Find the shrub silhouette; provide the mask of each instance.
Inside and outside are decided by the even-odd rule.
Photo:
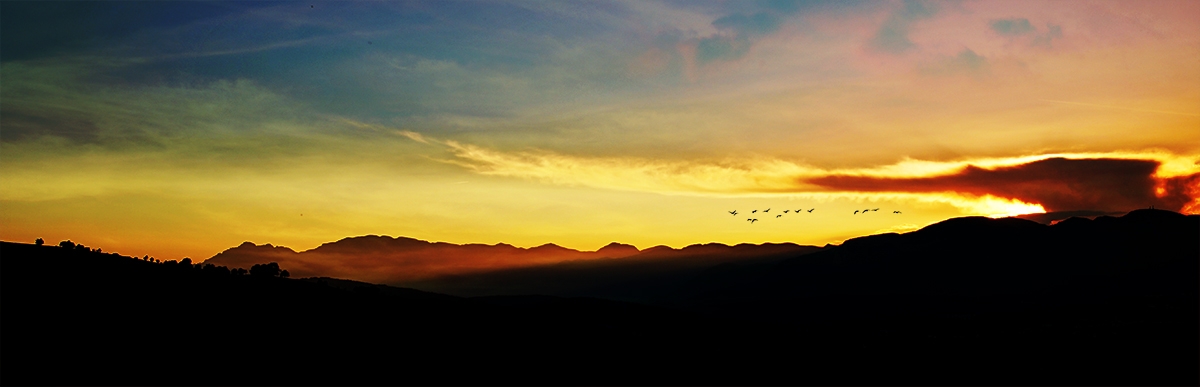
[[[279,274],[279,277],[283,278],[287,278],[290,277],[290,273],[286,270],[282,270]]]
[[[258,277],[276,277],[280,276],[281,271],[279,266],[275,261],[267,264],[256,264],[251,267],[249,271],[250,275]]]
[[[64,240],[59,243],[59,246],[68,249],[73,249],[77,246],[76,245],[75,243],[69,240]]]
[[[44,240],[41,238],[37,238],[35,242],[35,245],[40,246],[44,245]]]

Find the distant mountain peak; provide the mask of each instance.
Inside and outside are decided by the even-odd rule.
[[[606,245],[599,250],[602,250],[610,248],[632,248],[636,249],[636,247],[632,245],[620,243],[615,241]]]
[[[669,252],[678,250],[669,246],[663,245],[658,245],[642,250],[642,253],[665,252]]]
[[[541,245],[531,248],[533,249],[544,248],[563,249],[567,249],[564,247],[560,246],[553,243],[546,243]]]
[[[235,247],[225,250],[226,252],[238,250],[277,250],[279,251],[295,253],[295,251],[290,248],[283,246],[275,246],[269,243],[261,245],[256,245],[254,242],[246,241],[241,244]]]
[[[631,245],[618,243],[619,242],[613,242],[597,250],[596,253],[609,258],[620,258],[636,254],[640,252],[636,247]]]

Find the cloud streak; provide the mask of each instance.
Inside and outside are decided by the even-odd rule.
[[[1160,110],[1140,109],[1127,107],[1089,103],[1043,99],[1040,101],[1053,103],[1100,108],[1122,110],[1148,113],[1152,113],[1176,115],[1196,117],[1200,117],[1200,114],[1181,112]]]
[[[804,180],[808,183],[819,185],[828,189],[861,192],[954,192],[975,195],[992,195],[1041,204],[1049,211],[1090,210],[1119,211],[1152,206],[1181,211],[1194,200],[1189,189],[1200,182],[1200,173],[1170,178],[1156,178],[1155,174],[1161,163],[1151,160],[1105,159],[1070,159],[1057,157],[1022,164],[991,169],[968,166],[952,174],[915,178],[892,178],[845,175],[837,174]]]
[[[913,49],[916,45],[909,37],[910,30],[917,21],[930,18],[937,14],[937,8],[930,3],[914,0],[905,0],[902,8],[891,15],[878,30],[870,43],[872,47],[880,51],[892,54],[900,54]]]
[[[1149,206],[1195,212],[1200,183],[1200,165],[1187,162],[1196,158],[1157,152],[1090,154],[1053,154],[948,162],[926,161],[908,159],[896,164],[868,168],[846,169],[828,169],[776,159],[726,160],[710,162],[664,161],[640,158],[586,158],[547,152],[504,152],[464,143],[431,139],[411,132],[397,132],[414,140],[445,147],[454,157],[443,161],[483,175],[513,177],[557,184],[669,194],[735,196],[746,195],[798,195],[816,198],[848,197],[853,198],[885,196],[896,199],[914,199],[931,196],[963,208],[986,211],[1022,209],[1030,212],[1076,210],[1129,210]]]

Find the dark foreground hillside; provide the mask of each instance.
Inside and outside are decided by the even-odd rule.
[[[709,350],[691,335],[689,316],[678,312],[594,299],[515,297],[478,300],[330,279],[299,280],[231,274],[180,265],[157,264],[132,258],[44,246],[4,243],[0,247],[0,272],[3,276],[3,385],[108,385],[112,384],[193,385],[497,384],[667,383],[682,371],[659,364],[665,354]],[[643,380],[633,375],[656,371]]]
[[[9,243],[0,244],[2,326],[0,383],[8,385],[188,384],[219,385],[473,384],[804,385],[1195,385],[1200,383],[1200,221],[1164,211],[1135,211],[1123,217],[1069,220],[1050,227],[1017,219],[959,218],[907,234],[864,237],[820,252],[759,266],[717,266],[695,278],[672,309],[596,299],[523,296],[465,298],[330,279],[292,279],[243,275],[76,250]]]

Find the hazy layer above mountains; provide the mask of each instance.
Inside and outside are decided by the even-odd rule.
[[[838,246],[820,248],[790,245],[698,245],[683,249],[654,248],[621,258],[583,260],[431,278],[423,282],[466,291],[491,291],[511,296],[469,298],[327,278],[290,279],[259,275],[236,275],[214,266],[151,262],[114,254],[2,242],[3,284],[6,313],[5,346],[20,354],[15,380],[59,384],[172,384],[197,378],[219,385],[227,373],[195,373],[189,362],[170,369],[127,361],[148,352],[179,359],[199,353],[225,353],[214,361],[257,375],[239,384],[614,384],[643,379],[649,384],[1038,384],[1195,385],[1200,259],[1200,217],[1159,210],[1136,210],[1120,217],[1070,218],[1051,226],[1019,218],[955,217],[906,234],[890,233],[853,238]],[[510,248],[505,246],[446,246],[402,238],[371,237],[324,249],[348,256],[388,245],[397,251]],[[312,253],[252,244],[239,248],[287,257]],[[439,368],[447,357],[462,360],[462,379],[449,379]],[[87,372],[46,372],[64,358]],[[203,327],[199,330],[160,331],[156,323]],[[566,249],[548,246],[520,251],[571,253]],[[542,357],[506,356],[511,347]],[[680,369],[662,369],[662,359],[673,359]],[[554,371],[567,378],[530,379]],[[597,298],[558,298],[556,294],[590,295]],[[648,305],[619,302],[634,296]],[[378,348],[402,348],[380,357]],[[579,375],[609,377],[582,382]],[[631,371],[630,364],[649,367]]]
[[[648,303],[676,303],[710,290],[711,285],[753,272],[752,277],[787,266],[823,264],[790,262],[794,258],[813,253],[824,253],[801,261],[824,262],[823,257],[841,255],[867,244],[893,246],[868,254],[874,257],[903,255],[906,259],[921,258],[955,245],[964,249],[959,254],[986,259],[1001,251],[1014,257],[1047,255],[1032,244],[1043,243],[1071,246],[1057,254],[1091,253],[1098,243],[1071,230],[1096,228],[1110,242],[1129,237],[1128,233],[1140,233],[1160,221],[1170,223],[1190,219],[1194,224],[1199,217],[1158,210],[1138,210],[1118,218],[1102,211],[1073,211],[1030,215],[1017,218],[993,219],[971,217],[950,219],[907,234],[883,234],[850,239],[841,246],[802,246],[790,243],[754,245],[698,244],[679,249],[662,246],[639,250],[633,246],[614,243],[591,253],[548,244],[531,248],[520,248],[505,244],[488,245],[436,243],[409,238],[372,235],[342,239],[300,253],[285,247],[244,243],[204,262],[231,267],[248,267],[254,264],[277,262],[295,277],[330,277],[407,287],[460,296],[531,294],[598,297]],[[984,250],[975,245],[962,245],[961,239],[980,237],[965,230],[1002,238],[1013,230],[1025,230],[1008,244],[989,239]],[[837,263],[874,262],[878,258],[857,258]],[[886,275],[879,281],[892,281]]]
[[[692,245],[679,250],[662,245],[640,250],[633,246],[614,242],[596,251],[580,251],[550,244],[529,248],[522,248],[502,243],[494,245],[474,244],[461,245],[441,242],[430,242],[410,238],[369,235],[349,238],[324,244],[312,250],[297,252],[287,247],[247,242],[218,254],[203,262],[227,267],[249,267],[255,264],[277,262],[295,277],[332,277],[386,284],[405,284],[442,277],[553,265],[603,266],[626,261],[651,262],[658,266],[673,266],[675,261],[681,268],[784,253],[811,251],[817,247],[792,244],[735,245],[714,244]]]

